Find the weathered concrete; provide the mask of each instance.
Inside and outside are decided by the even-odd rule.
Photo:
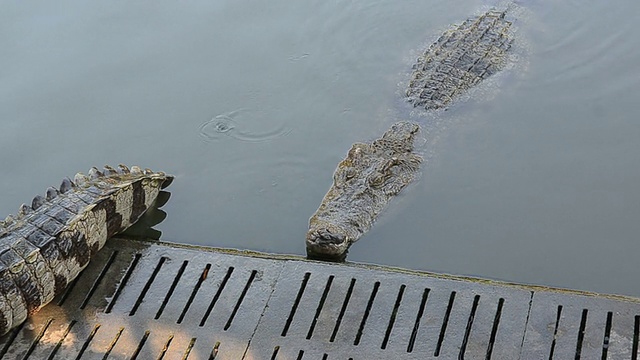
[[[111,239],[69,290],[19,328],[0,339],[0,359],[299,359],[570,359],[635,359],[640,325],[640,303],[636,299],[517,285],[349,263],[339,264],[308,261],[303,258],[194,247],[172,244]]]

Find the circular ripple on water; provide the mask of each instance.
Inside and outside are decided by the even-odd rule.
[[[219,141],[225,138],[231,138],[237,140],[251,142],[259,142],[270,141],[280,137],[288,135],[293,130],[284,124],[277,125],[266,131],[257,131],[250,129],[256,125],[257,112],[246,109],[240,109],[221,114],[202,124],[198,130],[203,139],[208,142]]]

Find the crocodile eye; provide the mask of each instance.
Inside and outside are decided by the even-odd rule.
[[[385,176],[381,173],[377,172],[373,174],[372,174],[367,178],[367,182],[369,186],[373,188],[378,188],[380,187],[384,184],[385,180]]]
[[[344,177],[345,175],[345,180],[349,180],[356,176],[357,173],[355,169],[353,168],[347,168],[346,167]]]

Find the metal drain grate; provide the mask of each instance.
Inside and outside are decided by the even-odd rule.
[[[68,291],[22,326],[0,339],[0,359],[272,359],[363,360],[378,359],[637,359],[640,325],[640,303],[632,299],[505,285],[487,281],[477,281],[390,270],[382,267],[330,264],[281,257],[276,259],[166,244],[112,239]]]
[[[523,337],[531,295],[530,291],[494,286],[483,286],[481,294],[479,284],[398,273],[377,271],[364,268],[334,267],[329,269],[321,264],[289,262],[282,273],[290,275],[279,279],[267,310],[249,349],[249,353],[272,359],[333,359],[337,353],[340,359],[385,359],[391,356],[395,359],[455,358],[462,357],[471,358],[518,359]],[[291,289],[295,289],[295,295],[291,297]]]
[[[113,239],[60,299],[57,304],[46,307],[24,326],[6,336],[0,346],[0,358],[13,359],[195,359],[241,359],[257,324],[283,264],[263,259],[181,249]]]

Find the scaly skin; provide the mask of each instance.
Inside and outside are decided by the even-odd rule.
[[[130,169],[120,164],[117,170],[108,166],[102,172],[95,168],[90,169],[88,176],[77,174],[73,180],[64,179],[59,189],[49,188],[45,197],[37,195],[30,206],[22,205],[17,215],[0,222],[0,335],[21,324],[27,317],[48,303],[65,289],[87,265],[90,260],[103,246],[108,238],[124,230],[137,221],[155,200],[160,190],[171,183],[173,176],[135,166]]]
[[[307,254],[309,258],[336,261],[344,261],[350,246],[369,230],[376,219],[392,198],[415,179],[421,159],[413,153],[413,139],[420,126],[413,123],[401,122],[395,124],[379,139],[370,144],[357,143],[353,145],[347,157],[338,166],[334,175],[334,182],[315,214],[311,217],[306,238]],[[427,110],[434,110],[446,107],[457,97],[504,67],[512,40],[511,23],[505,19],[506,11],[491,10],[482,15],[470,19],[453,29],[445,32],[417,61],[406,93],[408,101]]]
[[[374,221],[390,200],[415,179],[422,158],[413,153],[413,145],[416,133],[421,129],[417,124],[409,122],[397,122],[383,136],[370,144],[364,143],[357,143],[353,145],[347,156],[338,166],[334,174],[334,182],[314,215],[310,218],[306,241],[307,254],[308,258],[336,261],[344,261],[349,247],[371,228]]]

